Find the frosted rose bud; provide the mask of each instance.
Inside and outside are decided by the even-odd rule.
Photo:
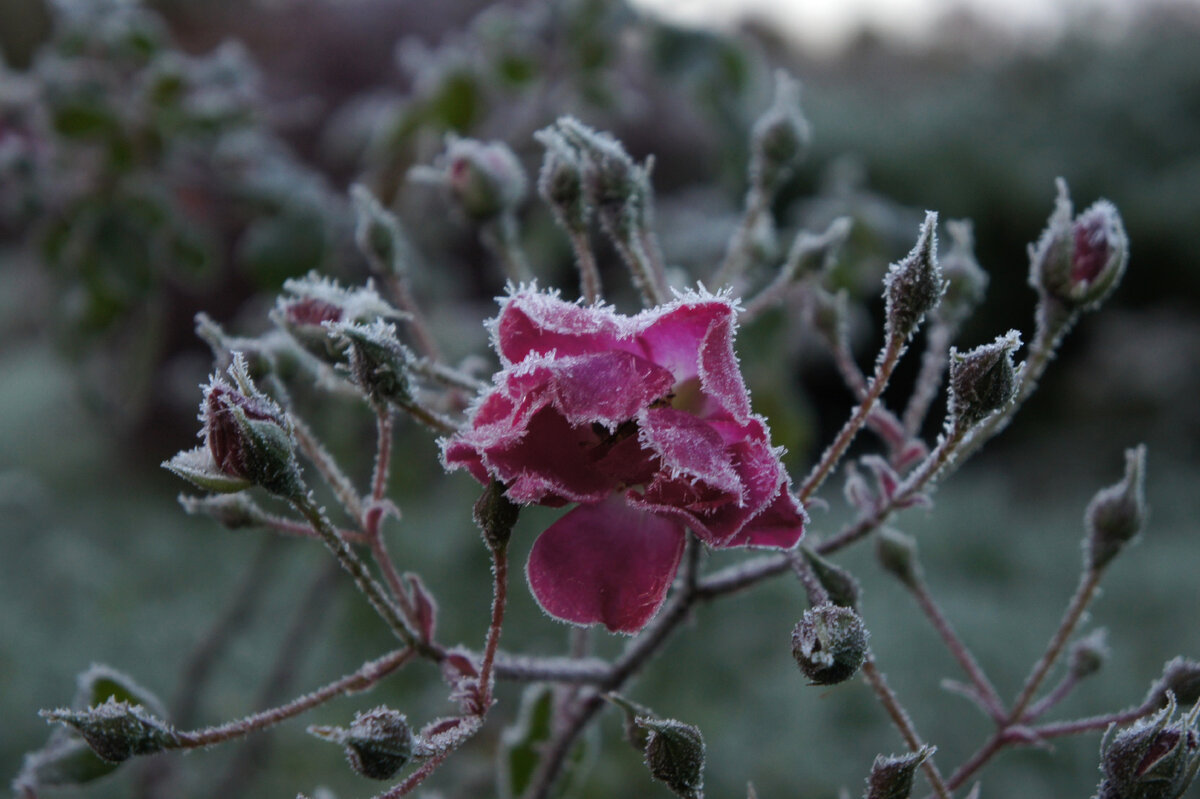
[[[284,292],[279,298],[271,315],[273,321],[306,351],[328,364],[343,364],[346,359],[346,343],[331,333],[332,327],[340,323],[364,323],[382,319],[399,319],[404,315],[390,306],[375,290],[370,282],[364,287],[344,288],[335,281],[311,273],[303,278],[286,280],[283,287]]]
[[[807,562],[817,580],[828,595],[829,601],[836,605],[855,608],[861,595],[861,587],[857,579],[848,571],[817,554],[808,547],[800,547],[799,551]]]
[[[1100,628],[1074,642],[1070,649],[1068,661],[1070,674],[1076,679],[1081,679],[1092,675],[1100,670],[1110,654],[1110,650],[1107,644],[1107,630]]]
[[[951,348],[949,355],[949,415],[954,424],[965,429],[974,426],[992,414],[1005,409],[1015,397],[1019,374],[1012,361],[1013,353],[1022,345],[1019,333],[1013,330],[991,342],[962,354],[955,348]]]
[[[41,715],[51,722],[56,722],[74,728],[98,756],[107,762],[119,763],[133,756],[163,751],[177,742],[176,735],[166,723],[155,717],[142,706],[110,698],[107,702],[81,711],[61,710],[43,711]]]
[[[700,799],[703,795],[703,774],[707,750],[699,728],[671,719],[659,719],[640,717],[634,723],[647,733],[644,751],[645,761],[653,777],[666,785],[678,796],[687,799]]]
[[[761,191],[771,195],[791,176],[807,152],[811,137],[811,129],[799,106],[799,83],[780,70],[776,75],[775,98],[771,107],[755,124],[751,134],[750,176],[755,186]]]
[[[880,755],[875,758],[868,781],[868,788],[865,799],[908,799],[912,792],[915,773],[922,763],[936,751],[936,747],[924,746],[919,750],[899,756],[886,756]]]
[[[551,127],[538,132],[534,137],[545,146],[546,150],[537,185],[539,194],[555,215],[561,225],[571,231],[585,231],[591,208],[585,191],[584,178],[584,165],[579,154],[558,131]]]
[[[886,328],[889,341],[906,341],[911,337],[927,313],[936,307],[947,287],[938,261],[936,231],[937,213],[927,211],[916,245],[902,260],[891,265],[884,279]]]
[[[1111,726],[1101,744],[1101,769],[1104,775],[1095,799],[1178,799],[1184,795],[1200,768],[1200,734],[1195,726],[1200,711],[1200,705],[1195,706],[1187,716],[1175,722],[1176,703],[1171,696],[1166,707],[1150,718],[1141,720],[1114,735]]]
[[[383,206],[367,188],[359,183],[350,188],[356,218],[355,239],[357,245],[376,272],[404,273],[412,257],[407,239],[396,216]]]
[[[1167,705],[1169,696],[1173,694],[1180,704],[1189,705],[1200,703],[1200,662],[1183,658],[1181,655],[1165,663],[1163,675],[1153,686],[1147,701],[1153,699],[1158,706],[1163,707]]]
[[[414,746],[414,737],[404,714],[381,705],[370,711],[357,713],[349,728],[331,727],[309,727],[307,731],[317,737],[343,745],[348,762],[355,772],[370,779],[383,780],[391,779],[413,756]]]
[[[1069,308],[1094,309],[1111,293],[1122,277],[1128,260],[1128,239],[1119,214],[1112,204],[1104,200],[1098,201],[1077,217],[1072,218],[1073,208],[1065,181],[1059,179],[1055,209],[1039,241],[1030,247],[1030,283],[1039,293],[1053,298]]]
[[[486,221],[506,212],[511,212],[523,201],[527,193],[527,177],[517,157],[507,145],[500,141],[484,142],[471,139],[450,138],[443,158],[444,181],[453,198],[468,217],[480,221]]]
[[[825,604],[807,610],[799,623],[795,626],[792,636],[792,653],[803,673],[816,685],[830,685],[842,682],[853,676],[865,661],[868,651],[868,634],[860,616],[851,608],[830,604]]]
[[[398,340],[395,325],[378,319],[370,324],[340,323],[328,326],[330,337],[344,347],[345,363],[337,367],[375,404],[392,403],[402,407],[411,404],[413,398],[409,367],[415,356]]]
[[[234,386],[214,375],[207,387],[201,407],[201,416],[204,421],[203,435],[210,455],[217,471],[229,477],[258,485],[271,493],[285,497],[297,496],[303,489],[295,453],[295,443],[290,421],[280,407],[252,385],[243,356],[237,352],[229,373],[234,377]]]
[[[1085,528],[1087,532],[1085,551],[1087,566],[1094,571],[1106,567],[1121,550],[1140,533],[1144,526],[1147,512],[1144,494],[1145,446],[1141,445],[1126,451],[1126,468],[1124,477],[1121,481],[1098,492],[1090,502],[1085,512]]]

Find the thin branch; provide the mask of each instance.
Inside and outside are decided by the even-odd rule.
[[[868,657],[861,669],[864,679],[873,690],[912,752],[919,752],[924,744],[907,713],[891,689],[882,673],[878,669],[872,656]],[[951,792],[937,768],[932,756],[928,756],[922,763],[921,767],[935,792],[942,799],[952,799]]]

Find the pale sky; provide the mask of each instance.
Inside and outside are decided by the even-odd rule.
[[[832,49],[844,41],[866,20],[904,39],[919,42],[937,20],[954,9],[966,6],[988,21],[1013,34],[1052,38],[1062,27],[1067,17],[1099,14],[1105,23],[1119,29],[1122,23],[1143,0],[632,0],[633,4],[664,18],[688,25],[724,27],[735,23],[740,15],[751,14],[764,19],[777,20],[785,34],[821,49]],[[1176,0],[1182,4],[1199,5],[1200,0]]]

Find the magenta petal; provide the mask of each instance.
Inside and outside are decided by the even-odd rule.
[[[770,506],[750,521],[726,546],[741,546],[788,549],[796,545],[803,537],[807,516],[790,492],[785,484]]]
[[[690,414],[670,407],[648,409],[640,420],[643,446],[652,451],[659,457],[664,478],[672,480],[683,478],[702,481],[706,486],[732,495],[735,501],[741,501],[742,484],[731,462],[730,454],[720,434],[705,422]]]
[[[738,423],[745,423],[751,414],[750,401],[733,348],[733,316],[726,316],[715,321],[705,335],[700,345],[699,358],[699,376],[704,393],[714,398]]]
[[[634,418],[639,410],[668,394],[673,386],[672,373],[659,366],[628,352],[612,351],[564,360],[557,370],[553,384],[556,406],[571,423],[579,425],[597,423],[612,429]]]
[[[620,349],[618,342],[623,333],[621,321],[612,310],[582,306],[567,302],[552,294],[523,291],[506,300],[493,328],[495,346],[501,358],[509,364],[517,363],[533,353],[544,355],[552,351],[561,357]]]
[[[685,543],[685,532],[678,523],[629,507],[620,497],[613,497],[601,503],[581,506],[563,516],[540,535],[532,548],[526,572],[532,592],[546,613],[566,622],[585,625],[599,622],[613,632],[637,633],[649,622],[663,602],[679,564]]]
[[[701,343],[712,327],[723,319],[731,320],[734,313],[732,305],[726,300],[711,299],[698,302],[684,303],[644,312],[641,320],[656,314],[637,338],[649,359],[671,370],[679,383],[698,376],[700,372],[700,352]]]

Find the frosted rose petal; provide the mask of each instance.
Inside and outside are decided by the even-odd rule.
[[[582,625],[600,623],[613,632],[634,633],[642,629],[660,608],[679,564],[685,543],[685,531],[676,522],[629,507],[617,496],[598,504],[581,505],[547,528],[535,542],[526,569],[531,590],[544,611],[558,619]]]

